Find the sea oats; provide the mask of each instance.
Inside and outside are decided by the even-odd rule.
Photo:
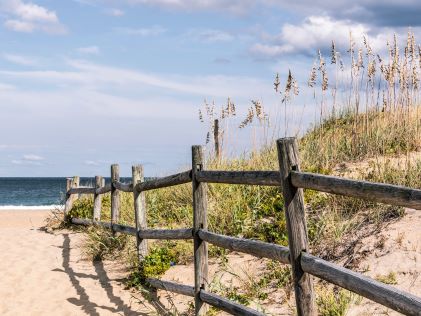
[[[241,123],[239,126],[240,129],[244,128],[248,125],[252,123],[253,121],[254,116],[255,116],[253,107],[249,107],[248,112],[246,117]]]
[[[319,65],[318,70],[320,71],[322,80],[321,85],[322,91],[326,91],[328,88],[328,76],[325,61],[322,55],[320,50],[318,51],[319,61]]]
[[[335,43],[332,39],[331,50],[331,64],[336,64],[337,62],[337,54],[335,44]]]
[[[284,91],[284,96],[282,100],[282,104],[290,99],[290,94],[292,87],[293,78],[292,77],[291,71],[289,69],[289,71],[286,84]]]
[[[202,122],[203,124],[204,121],[202,112],[199,108],[199,118],[200,122]]]
[[[274,88],[276,92],[278,92],[280,83],[279,74],[280,73],[277,73],[275,79],[274,84]]]
[[[307,83],[309,87],[314,87],[316,83],[317,76],[316,67],[315,63],[314,63],[311,70],[309,78]]]
[[[363,53],[362,49],[360,47],[358,50],[358,57],[356,67],[357,67],[357,71],[360,71],[361,68],[364,68]]]

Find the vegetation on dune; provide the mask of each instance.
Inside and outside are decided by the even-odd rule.
[[[387,57],[383,58],[374,53],[366,38],[359,49],[351,36],[347,54],[350,66],[344,66],[344,59],[332,42],[330,65],[326,65],[326,60],[319,51],[315,65],[311,69],[308,84],[318,108],[319,120],[299,140],[302,169],[306,171],[331,174],[341,169],[343,164],[352,164],[366,159],[366,167],[356,169],[348,176],[369,181],[384,182],[421,188],[421,160],[410,159],[410,152],[419,151],[421,135],[419,108],[419,88],[421,61],[420,47],[416,45],[414,35],[409,32],[407,42],[401,55],[395,36],[392,43],[387,45]],[[331,261],[346,258],[345,265],[350,266],[358,263],[351,261],[353,248],[358,240],[379,230],[391,220],[401,217],[404,213],[402,208],[382,205],[347,197],[335,196],[313,191],[305,190],[308,230],[312,252]],[[210,184],[208,194],[209,230],[228,235],[257,239],[287,246],[287,236],[282,195],[277,188],[270,187]],[[86,237],[85,253],[94,260],[109,256],[118,250],[133,269],[129,285],[136,286],[143,283],[146,277],[162,275],[172,264],[186,263],[191,259],[192,243],[188,241],[169,242],[157,241],[151,244],[151,251],[140,267],[137,263],[133,237],[115,236],[99,228],[88,228]],[[286,129],[288,108],[294,97],[300,93],[296,80],[289,71],[283,91],[278,74],[275,80],[275,91],[281,93],[281,101],[284,106],[275,117],[275,125],[269,125],[270,118],[259,100],[253,100],[244,119],[239,119],[238,130],[242,130],[251,126],[263,140],[263,144],[259,149],[235,158],[208,157],[207,169],[230,170],[278,170],[277,154],[270,134],[278,130],[281,121]],[[192,203],[191,184],[146,192],[147,218],[149,227],[179,228],[192,226]],[[290,272],[269,261],[265,272],[257,279],[240,289],[218,284],[211,285],[226,296],[241,303],[266,299],[264,287],[285,287],[290,281]],[[214,118],[220,119],[219,141],[222,149],[235,136],[232,126],[238,110],[229,98],[227,104],[217,111],[214,103],[206,103],[199,113],[200,120],[206,124],[207,132],[206,142],[211,143],[214,132]],[[344,315],[351,302],[350,293],[343,291],[328,291],[324,288],[319,290],[318,307],[321,315]],[[133,194],[121,193],[120,222],[134,226]],[[89,198],[84,198],[74,203],[70,216],[92,218],[93,201]],[[103,199],[102,218],[109,221],[110,207],[110,197],[106,194]],[[225,257],[227,251],[210,246],[210,255]],[[393,163],[392,157],[404,155],[399,164]]]

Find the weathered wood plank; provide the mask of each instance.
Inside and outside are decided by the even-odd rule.
[[[320,278],[349,290],[406,315],[421,315],[421,298],[374,280],[361,274],[336,265],[306,253],[302,253],[301,258],[301,265],[304,271]]]
[[[207,229],[207,184],[199,182],[196,177],[196,173],[205,169],[205,162],[204,151],[201,146],[192,146],[192,174],[193,204],[193,225],[194,247],[194,256],[195,294],[195,316],[202,316],[206,315],[208,308],[203,302],[200,296],[200,291],[206,289],[209,282],[208,277],[208,246],[206,242],[201,239],[198,233],[200,229]]]
[[[71,192],[73,189],[78,187],[80,182],[80,177],[76,176],[69,180],[68,178],[67,183],[67,190],[66,195],[65,208],[64,212],[66,218],[68,214],[72,207],[74,202],[78,197],[77,193],[73,193]]]
[[[97,226],[101,226],[105,228],[111,229],[111,223],[107,222],[95,222],[91,219],[72,218],[71,222],[76,225],[91,226],[95,225]]]
[[[113,231],[117,232],[134,236],[136,236],[136,228],[134,227],[118,224],[112,224],[112,227]]]
[[[75,188],[71,188],[68,193],[73,195],[74,194],[94,194],[95,192],[95,188],[89,187],[73,187]]]
[[[139,183],[135,186],[135,190],[141,192],[139,191],[144,191],[156,189],[173,186],[188,183],[192,180],[191,174],[191,170],[165,177],[155,179],[146,181],[141,183]]]
[[[113,184],[115,187],[117,189],[124,192],[133,192],[133,187],[132,183],[124,183],[117,181],[118,182],[114,182]]]
[[[96,221],[100,221],[101,217],[102,200],[102,196],[101,195],[96,193],[96,190],[102,187],[103,179],[101,176],[95,176],[95,186],[94,201],[93,220]]]
[[[142,230],[147,229],[147,215],[145,194],[143,191],[139,191],[133,190],[134,206],[135,215],[136,231],[137,250],[138,258],[139,262],[143,260],[148,254],[148,244],[147,239],[142,238],[139,234]],[[144,182],[144,173],[142,165],[136,165],[132,167],[132,179],[133,187]]]
[[[299,316],[311,316],[317,314],[315,306],[313,284],[311,275],[307,274],[302,270],[300,258],[301,254],[309,249],[303,193],[303,190],[294,186],[291,182],[290,175],[291,170],[300,170],[299,164],[298,145],[295,138],[284,138],[277,141],[278,156],[284,201],[290,253],[290,262],[292,266],[292,271],[294,286],[297,311]]]
[[[96,221],[90,219],[72,218],[72,223],[76,225],[91,226],[100,226],[105,228],[110,229],[112,228],[114,232],[117,232],[130,235],[136,236],[136,228],[134,227],[118,224],[112,224],[108,222],[104,222]]]
[[[71,219],[71,223],[77,225],[90,226],[94,224],[93,221],[94,220],[89,219],[73,218]],[[100,225],[100,222],[97,223]]]
[[[72,205],[70,200],[71,196],[70,191],[72,187],[72,178],[67,178],[66,181],[66,188],[65,199],[64,203],[65,203],[64,211],[64,215],[65,219],[66,219],[70,210]]]
[[[175,230],[167,229],[146,229],[138,231],[139,238],[144,240],[149,239],[174,240],[182,240],[193,239],[192,229],[173,229]],[[111,224],[107,222],[95,222],[90,219],[72,218],[72,224],[88,226],[95,225],[102,226],[108,228],[112,227],[115,232],[118,232],[131,235],[136,236],[136,228],[134,227],[118,224]]]
[[[202,290],[200,292],[200,296],[203,301],[215,307],[228,313],[233,315],[248,316],[264,316],[264,314],[262,313],[232,301],[215,294]]]
[[[120,200],[120,195],[119,191],[115,186],[115,182],[119,182],[120,178],[119,173],[119,166],[118,164],[115,164],[111,165],[111,218],[111,223],[118,223],[119,218]]]
[[[281,182],[280,179],[280,175],[278,171],[214,171],[208,170],[206,171],[200,171],[196,173],[196,179],[201,182],[216,183],[236,184],[251,185],[276,186],[279,186]]]
[[[146,281],[148,283],[153,287],[159,289],[184,295],[194,297],[194,287],[176,283],[174,282],[164,281],[157,279],[151,278],[147,278]]]
[[[204,230],[199,230],[198,234],[201,239],[219,247],[231,250],[249,254],[253,255],[257,257],[273,259],[281,262],[287,264],[289,263],[289,249],[283,246],[267,243],[260,241],[251,240],[231,237],[217,234]]]
[[[294,186],[304,188],[316,190],[329,193],[354,197],[392,205],[402,206],[421,210],[421,190],[413,189],[405,187],[387,184],[377,183],[340,178],[341,177],[328,176],[317,174],[293,171],[291,173],[291,181]]]
[[[215,118],[214,123],[214,143],[215,157],[218,159],[220,159],[220,146],[219,137],[220,139],[219,130],[219,120]]]
[[[95,193],[98,194],[105,194],[109,192],[111,192],[111,183],[105,184],[104,185],[104,182],[102,187],[95,190]]]
[[[193,234],[192,229],[173,229],[175,230],[167,229],[141,229],[138,234],[140,238],[145,239],[155,239],[172,240],[176,240],[193,239]]]

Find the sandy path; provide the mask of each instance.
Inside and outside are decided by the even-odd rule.
[[[2,211],[0,213],[0,252],[1,256],[0,265],[1,276],[0,285],[0,315],[139,315],[151,315],[158,314],[153,309],[139,304],[129,291],[124,290],[120,280],[126,274],[122,270],[117,268],[115,264],[99,262],[94,264],[87,261],[81,260],[80,251],[77,246],[82,238],[81,234],[68,231],[62,231],[51,234],[40,230],[49,211]]]

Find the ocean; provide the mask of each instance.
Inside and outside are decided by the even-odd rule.
[[[66,178],[62,177],[42,177],[38,178],[34,177],[29,178],[21,177],[0,177],[0,209],[49,209],[63,204],[66,187]],[[94,180],[93,178],[80,178],[80,186],[93,186]],[[130,182],[131,178],[122,178],[121,182]],[[109,182],[108,178],[105,182]]]

